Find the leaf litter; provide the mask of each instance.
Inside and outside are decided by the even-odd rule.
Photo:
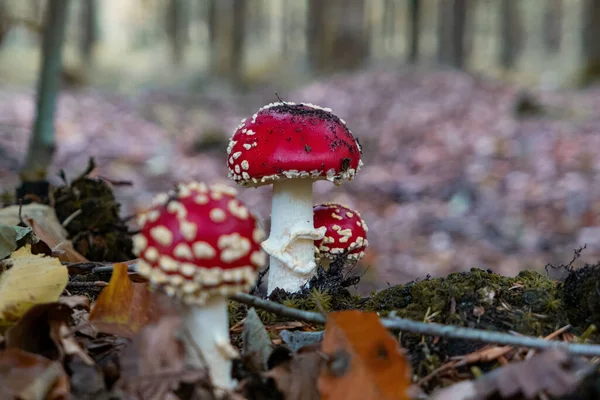
[[[135,305],[134,297],[129,289],[125,290],[115,290],[115,293],[129,293],[129,295],[122,295],[116,296],[125,302],[125,305],[118,307],[113,304],[106,307],[104,315],[105,321],[111,321],[107,326],[117,326],[123,330],[119,332],[113,331],[109,333],[110,327],[104,332],[99,332],[95,330],[89,321],[89,315],[85,306],[78,305],[78,300],[66,301],[64,296],[62,300],[63,304],[70,310],[73,321],[62,321],[58,316],[59,323],[50,325],[54,326],[53,332],[58,328],[60,340],[56,341],[55,334],[49,338],[44,339],[44,336],[49,334],[51,330],[39,329],[40,338],[33,340],[29,343],[23,344],[28,346],[36,351],[44,352],[49,351],[47,347],[39,345],[39,343],[51,343],[56,347],[66,349],[70,349],[68,352],[64,350],[67,356],[63,356],[63,363],[69,363],[65,369],[69,375],[72,384],[71,393],[85,394],[89,396],[92,394],[107,397],[116,393],[122,393],[124,398],[130,395],[139,398],[191,398],[194,396],[205,396],[200,398],[210,398],[206,391],[211,387],[205,378],[206,374],[202,371],[186,371],[182,367],[182,358],[177,351],[167,354],[163,353],[161,349],[173,349],[177,347],[172,341],[177,339],[177,327],[178,323],[172,315],[158,315],[156,319],[151,319],[151,323],[141,311],[141,317],[124,318],[125,309],[136,310],[139,308],[132,307],[132,303]],[[369,335],[359,335],[360,342],[353,330],[348,328],[344,323],[339,324],[340,326],[332,325],[326,326],[325,336],[335,334],[336,339],[333,348],[339,350],[332,353],[325,352],[325,341],[318,345],[306,346],[295,352],[288,352],[284,347],[275,345],[278,341],[276,334],[280,327],[287,325],[288,329],[315,330],[321,328],[317,326],[310,327],[305,324],[292,321],[273,323],[272,316],[267,313],[260,312],[256,314],[267,323],[264,327],[271,339],[273,346],[273,351],[267,359],[267,367],[268,371],[258,375],[258,377],[254,382],[262,385],[262,394],[268,393],[273,398],[320,398],[317,385],[319,381],[324,381],[325,392],[329,388],[333,393],[337,393],[338,386],[342,386],[338,381],[343,380],[344,377],[357,375],[364,376],[370,369],[364,366],[366,360],[371,360],[364,353],[361,346],[355,346],[363,340],[363,345],[381,343],[382,338],[377,335],[374,339]],[[424,79],[423,83],[416,80],[408,85],[412,89],[407,92],[413,92],[421,96],[425,93],[430,92],[435,92],[443,104],[443,111],[438,118],[429,113],[426,108],[432,106],[427,104],[428,100],[418,96],[412,107],[406,107],[405,113],[390,112],[401,110],[402,107],[398,108],[401,103],[412,104],[404,99],[395,99],[394,102],[389,102],[390,110],[378,110],[378,112],[371,112],[375,107],[379,107],[381,100],[381,96],[377,95],[374,100],[367,96],[362,98],[366,101],[372,103],[366,110],[374,116],[371,117],[383,121],[384,132],[379,139],[373,138],[369,139],[373,143],[378,143],[379,147],[383,149],[389,149],[388,153],[397,150],[392,144],[402,147],[406,147],[407,151],[411,152],[415,155],[411,161],[415,164],[411,167],[425,172],[422,174],[426,177],[436,176],[436,172],[426,160],[432,158],[431,154],[426,154],[422,148],[414,148],[410,146],[404,146],[409,143],[399,141],[396,143],[390,142],[391,136],[388,134],[399,127],[409,131],[411,135],[417,133],[422,133],[422,127],[416,119],[420,119],[424,121],[429,125],[435,126],[437,131],[448,132],[458,128],[466,127],[469,123],[477,126],[486,127],[475,129],[471,132],[473,137],[478,140],[481,135],[483,139],[487,139],[485,131],[490,124],[484,121],[478,120],[478,117],[473,115],[466,115],[467,123],[461,123],[452,117],[450,121],[442,121],[448,116],[455,115],[461,118],[465,116],[463,110],[457,110],[450,104],[459,104],[462,102],[456,100],[456,96],[448,95],[439,96],[441,90],[442,94],[446,92],[456,91],[463,94],[467,93],[472,97],[472,101],[481,103],[483,107],[491,108],[493,101],[498,101],[503,111],[505,106],[511,104],[512,94],[512,89],[504,87],[489,87],[489,85],[471,81],[464,76],[459,76],[457,80],[455,76],[448,76],[448,74],[437,74]],[[442,385],[448,385],[454,382],[464,380],[468,382],[473,376],[488,376],[485,373],[481,375],[481,371],[477,371],[481,367],[486,371],[492,368],[487,364],[496,362],[499,366],[505,366],[495,370],[498,375],[487,380],[481,378],[480,382],[488,382],[483,384],[490,390],[498,392],[502,395],[509,395],[514,392],[499,392],[499,386],[509,386],[508,382],[512,383],[514,379],[502,378],[498,376],[506,373],[506,377],[511,377],[514,372],[504,372],[507,366],[511,366],[513,362],[521,362],[525,363],[537,359],[536,353],[519,349],[512,349],[493,346],[485,348],[480,347],[473,352],[465,351],[465,357],[472,361],[461,365],[454,364],[443,371],[443,378]],[[377,215],[377,213],[369,212],[369,217],[377,219],[385,218],[389,220],[396,230],[392,233],[382,227],[377,225],[374,233],[378,236],[374,242],[379,243],[380,246],[385,247],[389,244],[383,237],[398,239],[407,237],[407,232],[411,232],[409,236],[415,233],[414,237],[420,239],[428,238],[431,233],[431,238],[437,238],[431,242],[434,249],[439,247],[439,229],[444,233],[451,233],[451,239],[455,240],[455,245],[465,245],[452,233],[455,227],[449,226],[453,221],[435,218],[432,224],[430,220],[430,227],[424,227],[423,224],[419,225],[414,222],[406,223],[401,223],[407,215],[417,215],[422,220],[424,220],[423,215],[429,215],[427,210],[430,211],[435,208],[439,208],[439,204],[432,204],[425,199],[420,204],[418,210],[410,201],[401,205],[391,202],[394,204],[386,204],[381,207],[382,215]],[[443,183],[435,180],[425,179],[425,187],[419,186],[419,184],[405,187],[396,187],[399,185],[380,185],[381,182],[392,183],[389,171],[385,173],[385,165],[377,165],[373,163],[372,167],[365,171],[364,178],[358,181],[356,188],[360,187],[363,192],[371,194],[373,191],[369,190],[364,190],[369,184],[374,185],[378,185],[377,193],[383,189],[386,196],[394,196],[401,198],[413,196],[420,196],[421,193],[432,195],[436,198],[438,190]],[[482,258],[473,258],[473,254],[466,251],[456,251],[449,255],[445,250],[439,251],[435,257],[431,258],[428,252],[420,252],[423,247],[422,245],[415,245],[414,249],[421,249],[414,252],[409,251],[405,248],[395,248],[391,250],[392,254],[400,255],[409,254],[408,258],[401,256],[396,258],[404,265],[407,261],[413,268],[412,269],[418,276],[424,271],[431,268],[432,263],[438,262],[442,262],[444,268],[454,265],[467,265],[480,264],[479,261],[473,262]],[[118,243],[120,240],[109,239],[102,236],[107,233],[99,230],[92,224],[84,224],[82,220],[77,219],[83,212],[77,215],[78,209],[85,209],[74,207],[70,203],[61,214],[62,223],[71,219],[67,226],[71,226],[72,222],[77,222],[82,223],[83,234],[79,237],[77,237],[78,232],[73,231],[70,235],[70,239],[75,239],[79,243],[77,249],[86,254],[92,254],[92,258],[96,259],[101,258],[105,253],[107,243]],[[378,77],[369,76],[369,74],[365,74],[356,77],[356,84],[344,86],[344,82],[332,81],[332,85],[325,90],[323,83],[306,88],[303,92],[299,92],[314,99],[316,97],[322,96],[327,99],[322,102],[330,104],[333,95],[333,101],[342,102],[344,98],[350,98],[355,96],[338,95],[326,94],[329,93],[342,93],[358,91],[364,93],[363,87],[372,86],[374,79],[377,86],[390,86],[391,80],[389,74],[379,74]],[[212,159],[201,155],[196,155],[193,161],[191,157],[183,158],[179,164],[173,167],[175,172],[172,176],[189,177],[190,171],[201,171],[207,177],[218,176],[218,168],[213,167]],[[164,143],[157,139],[158,135],[155,129],[151,126],[145,126],[144,131],[152,133],[144,144],[143,149],[137,149],[135,157],[136,167],[140,166],[140,169],[146,168],[143,162],[149,158],[146,153],[150,154],[153,150],[161,147],[156,143]],[[51,249],[54,257],[59,257],[61,261],[66,261],[84,263],[87,259],[70,259],[63,253],[61,248],[56,246],[65,241],[54,242],[51,238],[54,235],[45,235],[42,228],[34,229],[40,238],[44,236],[43,242],[52,243]],[[91,190],[92,193],[106,193],[106,187],[110,188],[111,184],[98,178],[91,178],[95,174],[90,171],[86,172],[80,181],[83,186],[92,185]],[[449,197],[453,200],[448,203],[448,208],[455,211],[465,207],[475,207],[467,196],[456,196],[456,193],[452,193]],[[383,266],[383,272],[391,270],[394,265],[392,260],[395,259],[381,249],[376,253],[382,257],[371,258],[371,261]],[[432,362],[437,355],[435,346],[428,347],[429,345],[443,342],[434,337],[432,341],[422,342],[423,351],[426,355],[423,362]],[[39,316],[33,319],[34,312],[38,306],[33,306],[28,309],[32,312],[32,316],[27,316],[27,313],[22,317],[23,321],[20,328],[31,326],[36,326],[44,320],[43,313]],[[243,336],[247,340],[241,340],[248,351],[248,359],[251,359],[257,355],[256,349],[266,343],[264,334],[260,333],[261,338],[260,341],[261,345],[252,345],[248,335]],[[490,263],[494,264],[497,260],[497,248],[504,246],[503,241],[488,237],[487,238],[492,245],[493,253],[490,257],[484,259],[483,264]],[[450,156],[444,148],[431,142],[435,142],[435,136],[433,139],[426,135],[421,135],[428,144],[427,148],[433,148],[435,153],[442,154],[446,156]],[[96,141],[94,145],[100,150],[105,151],[114,152],[114,148],[110,149],[105,144],[111,141],[118,142],[115,138],[114,131],[109,129],[109,140],[103,141]],[[78,153],[67,154],[65,147],[59,150],[59,159],[79,162],[83,161],[81,149],[78,152],[81,156],[75,157],[71,155]],[[550,386],[538,385],[534,390],[527,387],[527,384],[520,383],[520,388],[523,394],[530,394],[536,391],[550,390]],[[382,382],[377,381],[368,383],[369,390],[387,388],[387,380],[383,379]],[[131,261],[126,259],[117,259],[127,252],[127,246],[123,249],[116,249],[116,254],[120,254],[119,257],[103,259],[102,261]],[[585,340],[587,336],[582,338],[565,332],[559,335],[562,340]],[[402,181],[411,182],[411,176],[407,176],[407,171],[401,168],[396,168],[394,173],[400,173],[399,176],[403,176]],[[494,159],[495,155],[491,156],[484,154],[476,154],[475,165],[482,160],[487,161]],[[487,211],[477,208],[474,211],[477,215],[478,220],[476,225],[481,227],[481,215],[485,215]],[[456,309],[461,312],[461,298],[453,299],[454,303],[458,303],[458,306],[452,306],[452,301],[448,301],[450,309]],[[256,323],[256,319],[250,318],[250,325],[255,324],[249,330],[265,333]],[[344,114],[354,114],[354,111],[348,111],[348,107],[343,104],[336,104],[336,109],[341,109]],[[97,293],[89,290],[82,290],[82,293],[89,296],[92,301],[96,300]],[[73,105],[78,103],[73,94],[68,94],[65,100],[69,104]],[[95,365],[93,369],[85,369],[84,365],[89,367],[89,360],[84,361],[85,358],[81,354],[87,354]],[[101,101],[102,108],[114,110],[116,106],[115,104]],[[439,310],[434,310],[426,313],[426,319],[430,317],[432,321],[435,316],[439,316]],[[77,200],[88,201],[90,197],[84,198],[72,197],[72,193],[67,193],[66,198],[70,200]],[[109,210],[109,215],[114,209],[114,199],[109,196],[107,204],[110,205]],[[491,306],[482,310],[483,314],[479,313],[479,316],[489,317]],[[243,392],[244,384],[247,389],[249,381],[242,380],[240,390],[238,396]],[[112,169],[117,173],[124,171],[131,174],[132,170],[126,167],[123,169]],[[493,92],[494,90],[500,93],[500,99],[495,99],[488,92]],[[121,274],[120,280],[123,287],[130,287],[128,283],[121,278],[128,274]],[[504,131],[500,126],[502,121],[492,120],[493,124],[498,129]],[[528,375],[533,381],[542,380],[543,376],[538,376],[534,375]],[[567,368],[560,368],[553,370],[563,374],[568,374]],[[479,394],[484,398],[490,394],[484,391],[478,386]],[[201,162],[206,163],[206,168],[202,169],[197,168],[196,162]],[[468,239],[472,233],[462,229],[458,234],[465,234]],[[25,218],[25,224],[32,226],[36,223],[42,223],[35,220],[33,223]],[[137,375],[141,371],[146,378],[136,381]],[[506,145],[499,145],[500,157],[506,152],[502,150]],[[107,163],[107,167],[102,166],[103,174],[111,170]],[[99,274],[93,274],[88,280],[96,279],[100,279]],[[562,155],[560,153],[557,157],[568,161],[568,155]],[[504,170],[496,168],[493,173],[498,173],[502,176]],[[153,185],[146,183],[142,183],[144,190],[151,187]],[[531,124],[523,123],[523,129],[531,129]],[[454,362],[450,357],[438,361],[443,362]],[[506,121],[507,117],[506,113],[501,113],[500,119]],[[361,123],[365,123],[370,128],[372,128],[371,122],[366,119]],[[228,116],[224,120],[228,122],[238,119]],[[120,153],[112,155],[115,160],[124,155]],[[89,94],[83,94],[86,98],[94,100],[94,96]],[[538,364],[532,363],[527,365],[530,368],[537,368]],[[504,303],[505,309],[513,310],[510,304]],[[406,240],[406,246],[413,246],[412,240]],[[398,119],[403,119],[408,122],[402,124],[398,124]],[[365,200],[358,197],[357,201],[366,205]],[[94,114],[94,109],[99,107],[92,107],[89,113],[82,114]],[[272,398],[270,397],[253,397],[249,394],[247,398]],[[70,187],[72,191],[74,185],[68,183],[65,187]],[[343,315],[352,311],[341,311],[339,315]],[[261,353],[259,360],[264,360],[265,354]],[[397,80],[403,85],[407,85],[406,79],[405,81]],[[386,150],[382,154],[382,160],[385,160]],[[70,293],[65,291],[63,294],[68,298]],[[454,179],[441,174],[444,179]],[[329,188],[319,193],[329,193]],[[114,333],[121,333],[126,332],[123,337]],[[507,201],[515,202],[514,198],[508,198]],[[377,328],[367,325],[378,333]],[[442,89],[435,91],[430,90],[437,87]],[[395,175],[392,179],[399,180],[398,175]],[[403,383],[402,387],[408,391],[409,389]],[[121,140],[125,135],[116,135]],[[503,239],[508,235],[504,232],[501,239]],[[462,258],[464,254],[467,258],[468,263]],[[328,394],[331,398],[335,398],[335,394]],[[379,129],[370,129],[372,132],[379,131]],[[90,212],[90,208],[86,208],[86,214]],[[426,89],[422,90],[417,86],[420,85]],[[175,376],[170,374],[172,371],[176,371]],[[412,114],[415,117],[411,119],[408,114]],[[525,221],[525,225],[530,224],[531,221]],[[232,332],[232,336],[240,333],[238,332]],[[569,379],[564,379],[568,383],[573,381]],[[123,146],[122,147],[132,148],[136,146]],[[378,118],[382,115],[388,115],[384,118]],[[514,143],[516,139],[509,135]],[[369,194],[369,200],[372,200],[373,196]],[[472,244],[472,238],[466,241]],[[396,343],[396,347],[398,347],[396,339],[391,337]],[[8,341],[14,343],[14,337]],[[264,363],[258,362],[259,368]],[[540,186],[539,182],[535,182],[536,186]],[[15,224],[23,222],[19,219]],[[565,365],[558,362],[554,366],[558,364],[562,366]],[[362,368],[354,368],[354,366],[362,366]],[[263,198],[260,203],[266,203]],[[437,231],[431,232],[432,227]],[[358,365],[351,364],[358,361]],[[332,370],[334,377],[330,377]],[[249,203],[252,204],[258,203],[255,201]],[[38,335],[37,330],[33,337]],[[549,375],[553,372],[546,371]],[[261,196],[255,196],[257,200]],[[574,232],[568,232],[571,236]],[[70,358],[76,359],[74,361],[68,359]],[[547,363],[552,364],[546,358]],[[110,300],[105,303],[111,304]],[[449,259],[454,261],[448,263]],[[486,113],[479,113],[480,116]],[[67,258],[60,258],[61,255]],[[385,348],[389,351],[392,348]],[[318,373],[315,376],[315,369]],[[259,393],[256,390],[252,393]],[[447,158],[452,161],[452,157]],[[418,376],[423,378],[423,374]],[[78,347],[81,352],[79,355]],[[385,310],[386,313],[391,310]],[[244,323],[248,321],[247,317]],[[18,324],[12,327],[18,327]],[[378,176],[379,178],[371,179]],[[397,225],[394,221],[399,222]],[[332,304],[337,305],[334,301]],[[7,344],[6,340],[3,345]],[[470,366],[470,370],[466,369]],[[585,367],[582,371],[586,371]],[[273,390],[275,384],[275,392]],[[65,110],[63,107],[63,114]],[[163,147],[170,147],[166,145]],[[187,373],[191,374],[189,377]],[[88,388],[85,387],[87,383]]]

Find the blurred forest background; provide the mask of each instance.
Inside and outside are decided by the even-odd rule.
[[[176,87],[194,91],[202,90],[216,77],[238,89],[247,89],[263,85],[295,87],[319,75],[370,66],[415,64],[420,66],[447,65],[495,77],[510,78],[529,85],[540,85],[548,88],[581,83],[581,71],[588,67],[595,70],[599,57],[598,44],[586,38],[598,37],[598,6],[594,0],[235,0],[81,0],[70,3],[65,44],[65,70],[76,83],[85,83],[125,91],[137,91],[142,88]],[[3,83],[30,83],[36,80],[44,11],[46,0],[1,0],[0,5],[0,41],[3,50],[0,54],[0,78]]]
[[[46,131],[49,181],[57,183],[60,168],[72,176],[85,168],[89,155],[97,158],[97,175],[134,185],[115,187],[125,215],[146,206],[151,196],[179,180],[226,181],[225,152],[227,140],[240,119],[280,95],[284,100],[312,102],[333,108],[363,142],[365,167],[356,180],[337,188],[323,181],[316,185],[315,202],[342,201],[361,210],[370,227],[371,251],[364,262],[366,289],[479,266],[510,275],[523,268],[543,268],[546,263],[568,262],[575,247],[586,244],[583,260],[595,262],[600,256],[600,90],[594,83],[600,74],[600,2],[593,0],[6,0],[0,2],[0,190],[12,194],[25,165],[45,158],[27,149],[31,131]],[[55,122],[35,116],[36,83],[44,74],[41,65],[51,65],[59,72],[60,91]],[[268,221],[269,188],[240,190],[242,197]],[[38,100],[56,88],[39,85]]]

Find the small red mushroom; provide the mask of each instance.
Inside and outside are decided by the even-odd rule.
[[[254,187],[273,184],[273,192],[270,236],[261,246],[270,256],[270,267],[268,285],[268,294],[278,287],[295,293],[314,273],[316,269],[313,247],[313,242],[322,238],[324,230],[315,228],[313,224],[312,199],[312,184],[318,180],[328,180],[339,186],[343,180],[352,180],[362,166],[360,145],[349,130],[344,121],[332,113],[330,109],[303,103],[280,102],[267,105],[259,110],[250,118],[244,119],[232,137],[227,150],[228,158],[229,177],[240,185]]]
[[[326,232],[323,238],[314,242],[315,257],[319,261],[326,264],[339,257],[345,260],[350,260],[357,261],[363,258],[365,250],[368,246],[367,234],[368,228],[365,222],[357,211],[345,206],[331,202],[317,205],[314,208],[314,223],[316,228],[326,227]]]
[[[218,388],[229,389],[233,387],[231,375],[231,359],[237,356],[236,350],[231,346],[229,338],[228,307],[227,295],[248,291],[256,282],[258,268],[264,267],[265,257],[259,246],[265,235],[257,224],[256,219],[236,197],[236,189],[221,185],[208,186],[202,183],[179,184],[175,191],[156,196],[152,207],[139,217],[140,233],[134,236],[134,252],[139,257],[138,272],[149,279],[151,284],[160,287],[168,294],[181,300],[184,312],[184,324],[193,342],[186,341],[188,361],[192,367],[204,367],[202,361],[198,358],[196,349],[200,349],[203,357],[207,362],[213,384]]]

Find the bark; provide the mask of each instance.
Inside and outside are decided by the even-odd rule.
[[[501,0],[500,7],[501,20],[500,27],[500,32],[501,42],[499,58],[500,64],[507,69],[513,68],[516,64],[518,56],[521,50],[521,35],[522,28],[520,18],[518,1],[512,0]]]
[[[188,36],[188,20],[185,0],[170,0],[167,11],[166,20],[167,33],[171,48],[172,60],[175,65],[179,65],[183,64],[184,58],[184,51]]]
[[[212,0],[209,5],[209,16],[212,71],[214,75],[227,79],[235,83],[239,84],[243,78],[244,66],[244,59],[246,24],[248,5],[247,0]]]
[[[232,36],[232,46],[231,65],[232,77],[237,84],[240,85],[243,78],[244,68],[245,29],[246,27],[245,20],[246,22],[247,0],[234,0]]]
[[[98,37],[98,7],[97,0],[82,0],[81,7],[81,20],[80,18],[81,25],[79,42],[79,46],[82,58],[86,65],[90,65],[93,57],[93,49]]]
[[[446,65],[461,69],[464,67],[465,55],[465,39],[467,16],[467,0],[441,0],[439,4],[438,46],[438,62],[443,65]]]
[[[349,70],[359,68],[367,61],[370,54],[370,28],[365,22],[365,0],[309,0],[308,7],[308,23],[307,42],[310,65],[316,73],[328,73],[341,70]]]
[[[560,51],[560,47],[562,34],[562,24],[563,4],[563,0],[546,0],[546,1],[543,19],[543,37],[546,50],[551,53],[557,53]]]
[[[586,84],[597,80],[600,76],[600,40],[597,39],[600,38],[600,1],[594,0],[584,0],[582,13],[583,19],[582,43],[583,49],[583,66],[584,74],[582,83]]]
[[[408,63],[417,63],[419,56],[420,33],[421,27],[421,0],[409,0],[409,18],[408,35],[407,35],[409,43],[408,48]]]
[[[47,6],[42,48],[42,63],[38,83],[36,109],[37,113],[32,134],[30,140],[26,160],[20,172],[22,181],[32,181],[45,179],[48,167],[52,160],[55,148],[54,121],[57,97],[60,85],[60,75],[62,63],[62,51],[66,29],[69,0],[52,0]]]

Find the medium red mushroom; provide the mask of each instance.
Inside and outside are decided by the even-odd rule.
[[[367,225],[358,212],[348,207],[335,203],[324,203],[314,206],[314,223],[316,228],[325,228],[326,232],[323,238],[314,242],[314,246],[315,256],[317,260],[326,266],[333,260],[340,257],[344,260],[349,260],[357,261],[363,258],[365,250],[368,246],[367,234],[368,230]]]
[[[256,282],[258,268],[264,267],[265,257],[259,246],[265,235],[258,226],[255,218],[237,198],[235,188],[219,185],[209,186],[195,182],[178,186],[174,192],[156,195],[153,207],[137,218],[141,228],[140,233],[134,236],[134,251],[139,258],[138,273],[148,278],[152,285],[161,287],[166,293],[181,300],[183,308],[183,323],[191,339],[186,341],[188,363],[195,368],[204,366],[195,349],[200,349],[213,383],[217,388],[230,389],[234,383],[231,377],[231,359],[237,357],[237,351],[231,346],[229,338],[228,307],[227,295],[248,291]]]
[[[343,180],[352,180],[362,166],[360,145],[349,130],[344,121],[333,114],[330,109],[303,103],[280,102],[264,106],[251,117],[243,120],[231,139],[227,150],[228,158],[229,177],[240,185],[254,187],[272,184],[273,190],[270,237],[261,246],[270,256],[270,267],[268,285],[268,294],[278,287],[289,292],[297,292],[316,271],[313,242],[323,237],[324,229],[315,229],[313,224],[312,195],[312,184],[318,180],[328,180],[339,186]]]

